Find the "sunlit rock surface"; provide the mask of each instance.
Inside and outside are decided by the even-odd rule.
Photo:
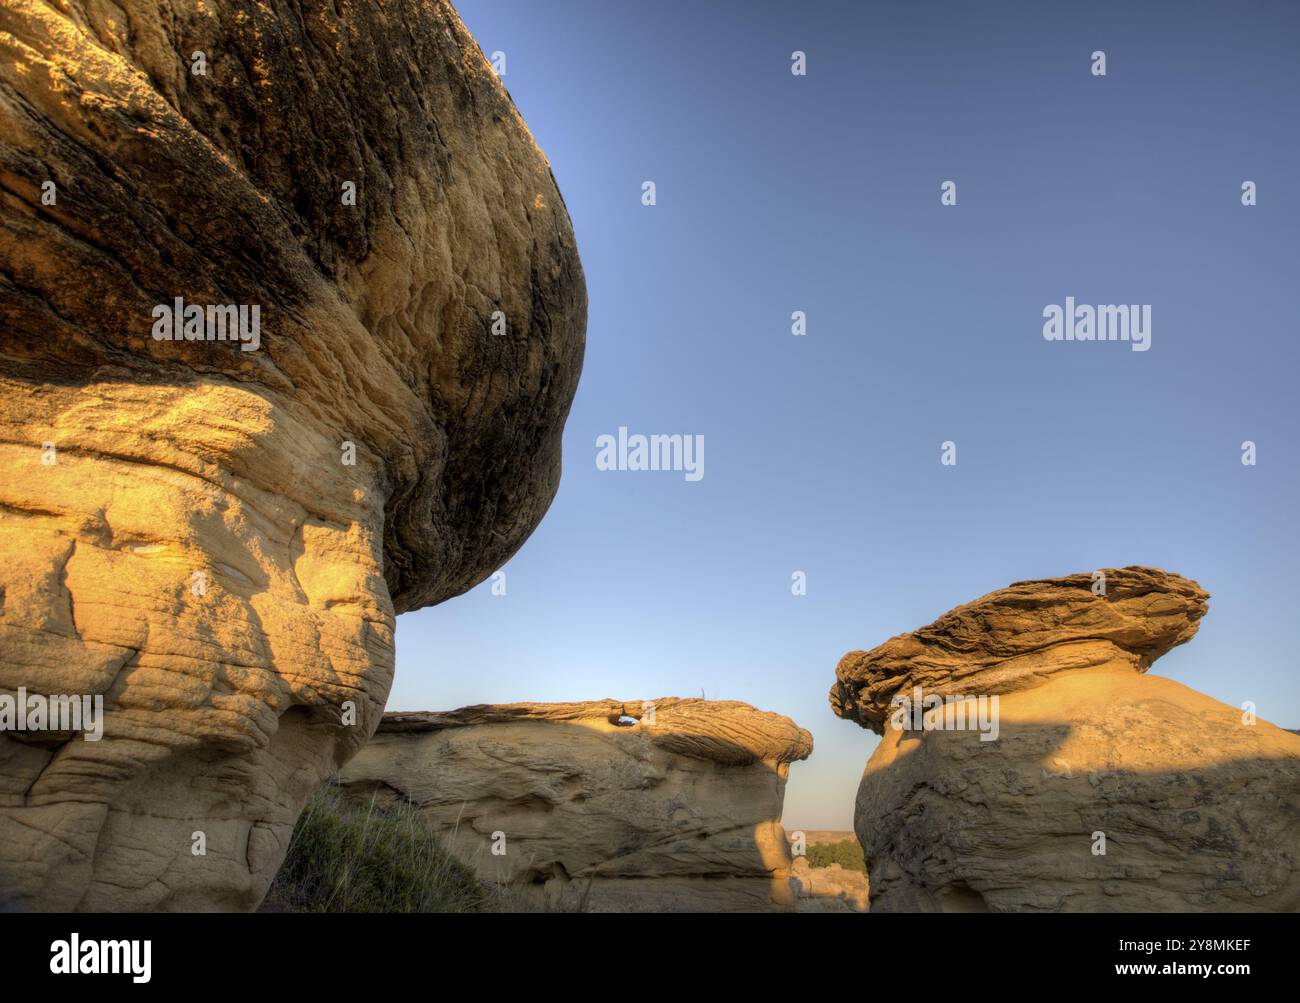
[[[454,854],[502,891],[508,907],[562,911],[759,911],[792,909],[791,861],[780,819],[789,764],[811,754],[812,736],[785,717],[735,702],[669,698],[645,703],[522,704],[468,707],[449,713],[387,713],[373,739],[340,774],[342,791],[356,800],[384,807],[401,798],[413,803]]]
[[[99,694],[106,707],[102,742],[64,733],[0,732],[0,909],[253,909],[267,890],[304,799],[362,746],[378,723],[393,674],[394,615],[464,592],[506,561],[538,522],[558,487],[561,431],[580,371],[587,298],[569,220],[549,168],[489,65],[447,2],[328,5],[45,2],[13,0],[0,8],[0,694]],[[155,340],[155,306],[190,304],[259,306],[259,341]]]
[[[864,772],[856,803],[855,826],[869,869],[872,911],[1288,911],[1300,909],[1300,737],[1165,678],[1142,674],[1157,656],[1194,635],[1208,596],[1189,580],[1147,568],[1107,569],[1107,595],[1094,595],[1091,574],[1015,585],[953,611],[926,628],[843,658],[831,702],[836,712],[885,734]],[[889,699],[918,685],[928,692],[982,696],[998,694],[998,740],[983,741],[978,730],[898,729],[891,726]]]

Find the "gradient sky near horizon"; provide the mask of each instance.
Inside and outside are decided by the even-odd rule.
[[[493,596],[489,585],[398,620],[396,680],[388,709],[446,709],[471,703],[691,696],[740,700],[788,715],[815,735],[814,756],[790,770],[786,827],[851,829],[855,788],[877,737],[832,715],[826,699],[837,661],[1013,581],[1141,563],[1193,577],[1213,595],[1198,636],[1152,669],[1235,706],[1251,699],[1265,719],[1300,728],[1297,676],[1297,326],[1300,7],[1290,4],[600,2],[596,0],[460,0],[458,11],[485,52],[506,52],[506,86],[549,160],[573,220],[591,299],[585,368],[565,434],[564,474],[556,501],[538,529],[506,567],[508,595]],[[1151,304],[1152,347],[1044,341],[1042,310],[1069,297],[1080,303]],[[597,471],[595,439],[623,425],[634,432],[704,434],[705,474]],[[942,181],[957,182],[958,206],[940,206]],[[791,76],[791,51],[807,52],[808,76]],[[791,336],[792,311],[807,312],[808,336]],[[1241,206],[1242,181],[1258,184],[1258,206]],[[1107,76],[1090,74],[1092,51],[1106,51]],[[791,595],[792,571],[807,572],[807,596]],[[658,205],[641,205],[642,181],[656,181]],[[957,466],[940,465],[943,441],[957,443]],[[1241,464],[1242,441],[1257,442],[1257,466]]]

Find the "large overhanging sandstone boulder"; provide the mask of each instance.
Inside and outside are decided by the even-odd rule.
[[[893,699],[917,688],[937,696],[964,693],[995,694],[1036,686],[1057,672],[1097,666],[1127,666],[1144,673],[1156,658],[1193,637],[1209,595],[1188,579],[1151,568],[1131,567],[1053,579],[1019,582],[952,610],[928,626],[895,637],[869,652],[851,651],[840,660],[829,698],[834,712],[882,735]]]
[[[812,737],[787,718],[737,702],[665,699],[648,703],[523,704],[469,707],[449,713],[386,714],[374,738],[339,775],[344,793],[360,802],[387,806],[400,799],[414,803],[429,826],[458,858],[505,891],[508,905],[562,911],[756,911],[793,909],[789,851],[780,820],[789,764],[811,754]]]
[[[832,698],[833,710],[885,735],[863,773],[854,822],[869,867],[872,911],[1276,911],[1300,909],[1300,737],[1167,679],[1143,674],[1158,655],[1193,636],[1208,596],[1187,579],[1148,568],[1106,570],[1106,595],[1093,595],[1091,574],[1014,585],[949,613],[930,626],[842,659]],[[995,728],[981,735],[979,714],[938,714],[918,728],[909,703],[919,694],[968,697],[967,708],[996,695]]]
[[[0,8],[0,693],[103,696],[103,740],[39,729],[0,733],[0,909],[253,909],[269,886],[305,797],[363,746],[379,720],[392,678],[394,616],[465,591],[507,560],[538,522],[558,487],[561,430],[580,370],[587,298],[568,216],[546,163],[491,69],[447,2],[179,4],[11,1]],[[246,307],[243,340],[186,340],[226,314],[203,309],[191,330],[183,305]],[[180,297],[176,328],[157,326]]]

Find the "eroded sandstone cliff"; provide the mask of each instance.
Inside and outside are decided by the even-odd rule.
[[[383,807],[400,798],[413,803],[454,854],[506,893],[507,906],[562,911],[756,911],[793,909],[789,852],[780,819],[789,764],[811,754],[811,736],[787,718],[736,702],[670,698],[644,703],[523,704],[469,707],[449,713],[387,713],[373,739],[340,773],[341,788],[348,796]]]
[[[1300,909],[1300,737],[1164,678],[1143,675],[1157,656],[1192,637],[1209,598],[1194,582],[1153,568],[1106,569],[1104,595],[1095,594],[1093,575],[1018,583],[948,613],[929,626],[841,660],[830,702],[836,713],[884,734],[859,787],[854,822],[868,862],[872,911],[1283,911]],[[998,698],[996,741],[985,740],[976,728],[898,728],[891,700],[918,692]]]
[[[103,740],[38,730],[0,732],[0,907],[23,909],[253,909],[266,891],[304,798],[362,747],[377,724],[392,680],[394,616],[465,591],[505,561],[538,522],[558,487],[561,429],[580,373],[587,298],[568,216],[547,164],[484,57],[447,2],[338,5],[281,0],[255,5],[12,1],[0,8],[0,694],[92,694],[104,698]],[[181,298],[192,305],[259,307],[257,350],[238,340],[158,340],[157,311]]]

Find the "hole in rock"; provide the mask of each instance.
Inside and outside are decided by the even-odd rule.
[[[986,912],[990,911],[982,895],[977,891],[960,882],[944,887],[939,893],[939,897],[942,913],[963,913]]]

